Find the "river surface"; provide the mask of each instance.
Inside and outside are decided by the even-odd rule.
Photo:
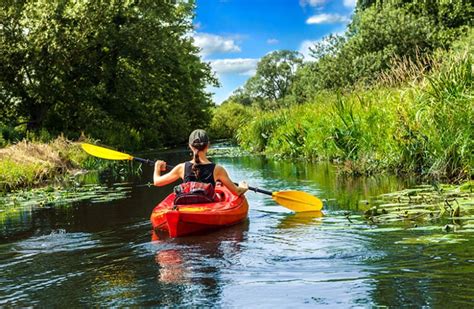
[[[172,186],[157,188],[144,185],[152,179],[152,170],[144,167],[141,177],[131,177],[125,185],[129,189],[128,197],[110,202],[81,202],[59,207],[43,207],[21,210],[11,219],[4,219],[0,227],[0,306],[85,307],[131,306],[275,308],[325,307],[340,308],[386,306],[405,307],[474,308],[474,236],[467,234],[457,241],[406,242],[438,233],[443,240],[443,230],[423,231],[377,228],[362,219],[359,200],[404,188],[414,184],[387,176],[354,180],[336,175],[334,168],[325,164],[295,163],[276,161],[259,157],[215,157],[214,161],[225,166],[234,181],[246,179],[251,185],[275,191],[291,189],[308,192],[325,200],[323,215],[311,213],[295,214],[276,204],[267,196],[250,192],[246,194],[250,205],[249,218],[245,223],[204,235],[172,239],[161,236],[159,240],[152,240],[149,217],[153,207],[171,191]],[[181,152],[169,152],[147,156],[165,158],[171,165],[183,161],[188,154]]]

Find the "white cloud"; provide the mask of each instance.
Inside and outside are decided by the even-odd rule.
[[[299,2],[302,7],[308,6],[315,7],[321,6],[325,4],[326,0],[300,0]],[[346,1],[348,0],[343,0]]]
[[[225,53],[240,52],[241,50],[234,40],[234,39],[222,37],[222,36],[206,33],[196,33],[193,35],[194,39],[195,45],[201,48],[201,53],[204,57],[214,53]]]
[[[248,58],[236,58],[234,59],[222,59],[210,60],[211,65],[214,71],[218,74],[231,74],[250,75],[254,75],[257,64],[260,59]]]
[[[274,38],[271,38],[267,40],[267,44],[273,45],[274,44],[278,44],[279,42],[279,40]]]
[[[348,7],[352,7],[351,8],[356,6],[357,0],[343,0],[343,2],[344,6]]]
[[[322,14],[314,15],[307,19],[306,23],[309,24],[328,24],[341,23],[345,23],[349,21],[349,17],[337,14],[328,14],[324,13]]]

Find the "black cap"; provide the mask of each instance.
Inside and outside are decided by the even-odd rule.
[[[189,137],[189,145],[199,149],[199,148],[203,148],[207,145],[209,144],[209,138],[206,132],[207,131],[205,131],[201,129],[197,129],[192,132]]]

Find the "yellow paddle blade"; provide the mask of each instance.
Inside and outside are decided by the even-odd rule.
[[[93,156],[105,159],[114,160],[133,160],[133,157],[131,155],[123,153],[117,151],[102,147],[86,143],[82,143],[81,146],[85,152],[86,151],[89,154]]]
[[[314,196],[305,192],[297,191],[281,191],[279,192],[273,192],[272,197],[277,203],[287,208],[296,212],[319,211],[322,209],[323,205],[321,200]]]

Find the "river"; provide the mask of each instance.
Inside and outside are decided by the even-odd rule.
[[[333,167],[327,164],[296,163],[277,161],[260,157],[215,157],[214,161],[226,167],[234,181],[245,179],[252,185],[275,191],[288,189],[306,191],[325,200],[323,215],[302,213],[296,214],[278,205],[267,196],[251,192],[247,193],[250,208],[248,220],[241,224],[215,232],[193,237],[152,239],[149,217],[154,205],[168,194],[172,187],[156,188],[145,185],[152,178],[152,169],[144,167],[140,177],[131,177],[121,185],[128,188],[127,198],[106,202],[82,201],[59,207],[40,207],[18,211],[14,219],[3,221],[0,231],[0,306],[83,307],[133,306],[298,308],[303,307],[334,307],[338,308],[383,306],[398,307],[474,307],[474,235],[467,234],[453,241],[442,241],[444,233],[441,229],[434,231],[378,228],[366,222],[361,215],[360,200],[413,185],[409,181],[383,175],[377,177],[353,179],[337,175]],[[172,165],[184,160],[186,152],[170,152],[148,156],[164,158]],[[439,234],[440,241],[422,242],[406,241]]]

